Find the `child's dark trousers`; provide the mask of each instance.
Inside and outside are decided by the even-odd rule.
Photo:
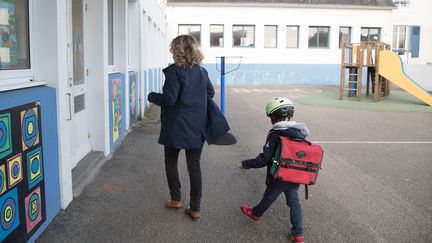
[[[299,184],[289,183],[281,181],[275,180],[271,180],[266,189],[263,197],[260,203],[254,208],[253,212],[255,216],[261,217],[265,212],[273,203],[282,192],[285,194],[287,204],[290,209],[290,221],[292,226],[291,230],[291,234],[295,236],[302,235],[304,234],[303,230],[302,221],[302,217],[301,206],[299,201],[298,194]]]

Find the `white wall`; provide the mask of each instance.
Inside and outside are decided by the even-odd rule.
[[[166,32],[167,28],[167,24],[165,16],[159,4],[156,1],[140,0],[140,31],[141,44],[140,49],[140,83],[141,81],[140,90],[140,94],[142,98],[140,105],[141,107],[141,114],[144,114],[145,109],[144,104],[144,99],[146,101],[150,86],[149,80],[153,80],[152,91],[158,91],[162,88],[160,86],[156,87],[156,84],[152,77],[150,78],[148,70],[152,70],[164,68],[167,64],[166,60],[167,38]],[[144,78],[148,82],[143,83]],[[147,93],[144,93],[144,85]],[[146,73],[146,77],[143,77],[144,73]]]
[[[244,56],[242,63],[258,63],[279,64],[283,63],[304,64],[339,64],[341,52],[338,45],[339,26],[352,26],[352,42],[360,42],[360,27],[381,27],[381,41],[391,43],[391,10],[351,9],[329,9],[295,8],[280,7],[276,8],[266,7],[223,7],[217,6],[209,7],[197,6],[193,7],[169,5],[167,10],[169,27],[168,32],[169,41],[177,35],[178,24],[201,24],[201,32],[202,48],[206,57],[204,63],[215,63],[215,56]],[[255,25],[255,48],[232,48],[232,24],[250,24]],[[330,26],[330,48],[324,49],[314,49],[308,48],[308,26]],[[224,24],[225,48],[209,48],[209,24]],[[285,49],[285,25],[300,25],[299,49]],[[274,49],[263,47],[264,25],[278,25],[278,47]]]
[[[139,15],[143,13],[139,9],[138,2],[130,2],[129,0],[128,5],[128,64],[129,70],[134,71],[138,71],[139,67],[139,20],[140,22]]]

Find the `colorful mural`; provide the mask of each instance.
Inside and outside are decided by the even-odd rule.
[[[25,241],[30,238],[46,219],[44,174],[43,169],[42,143],[40,106],[37,102],[27,104],[0,111],[0,227],[0,241],[15,241],[13,242]]]
[[[119,143],[119,139],[121,138],[125,131],[125,106],[124,108],[125,100],[124,77],[124,75],[120,73],[109,74],[109,82],[110,102],[109,106],[110,110],[110,127],[111,148],[115,147]]]
[[[138,100],[139,102],[138,95],[138,78],[137,80],[138,74],[139,73],[131,71],[129,73],[129,104],[130,122],[130,126],[131,126],[136,123],[137,119],[138,119],[139,109],[139,105]]]

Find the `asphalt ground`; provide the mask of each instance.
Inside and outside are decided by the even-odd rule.
[[[284,96],[294,100],[301,97],[323,91],[335,91],[338,87],[314,86],[289,86],[255,87],[228,87],[226,95],[226,114],[233,134],[237,137],[238,143],[232,146],[205,146],[202,157],[203,193],[201,218],[196,222],[190,220],[182,210],[171,210],[164,207],[163,203],[169,196],[163,161],[163,147],[157,143],[160,124],[150,118],[132,130],[110,160],[104,165],[96,178],[71,203],[67,209],[62,211],[37,241],[43,242],[286,242],[289,229],[289,212],[282,194],[259,222],[252,221],[242,215],[239,208],[242,204],[254,205],[258,203],[265,189],[265,169],[240,170],[237,163],[243,159],[254,157],[262,150],[267,133],[271,126],[264,109],[267,100],[275,96]],[[306,242],[432,242],[432,113],[420,112],[380,112],[363,110],[305,105],[296,102],[294,120],[307,123],[311,131],[310,140],[320,143],[325,151],[323,163],[316,185],[309,187],[309,200],[304,201],[304,187],[299,191],[302,207]],[[184,204],[188,205],[189,183],[184,154],[182,153],[179,162]],[[148,116],[157,116],[158,108],[152,107]]]

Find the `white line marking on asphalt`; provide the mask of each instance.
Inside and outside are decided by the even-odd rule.
[[[264,89],[254,88],[250,89],[246,88],[232,88],[228,90],[231,91],[231,90],[235,93],[295,93],[310,94],[320,92],[322,92],[322,90],[310,90],[292,89],[274,89],[276,90]],[[215,91],[218,91],[216,88]]]
[[[294,93],[295,92],[307,93],[308,92],[298,89],[294,89]]]
[[[432,141],[313,141],[313,143],[322,144],[432,144]]]

